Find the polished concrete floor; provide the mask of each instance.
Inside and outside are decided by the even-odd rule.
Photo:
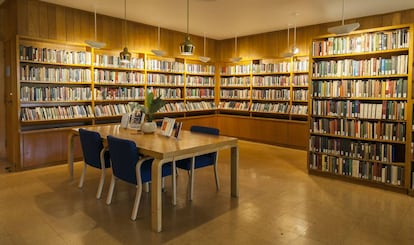
[[[306,171],[306,152],[296,150],[242,141],[240,141],[240,195],[239,199],[230,197],[229,174],[229,150],[220,151],[219,164],[221,190],[216,192],[212,168],[196,170],[194,201],[186,201],[187,173],[179,171],[178,180],[178,202],[176,207],[171,205],[171,184],[168,178],[163,196],[163,233],[153,233],[150,228],[150,193],[143,193],[137,220],[132,222],[129,218],[135,192],[134,186],[119,182],[116,188],[113,203],[108,206],[105,202],[109,181],[105,182],[105,192],[102,200],[95,200],[95,193],[99,175],[98,171],[89,169],[83,190],[76,188],[81,170],[81,163],[75,165],[75,180],[71,181],[68,175],[67,166],[63,165],[21,172],[0,174],[0,244],[180,244],[383,244],[414,244],[414,198],[406,195],[315,176],[308,175]]]

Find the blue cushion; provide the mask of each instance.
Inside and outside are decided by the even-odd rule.
[[[117,138],[112,136],[107,136],[108,143],[112,164],[113,174],[120,179],[133,184],[137,184],[135,168],[138,161],[140,157],[138,148],[136,146],[135,142],[129,140]],[[144,183],[151,181],[151,171],[153,158],[143,162],[140,169],[141,173],[141,182]],[[162,173],[162,177],[166,176],[171,175],[172,171],[171,167],[171,163],[163,164]]]
[[[103,148],[103,142],[101,137],[99,133],[80,128],[79,131],[81,145],[83,156],[85,163],[96,168],[101,168],[100,155],[100,153]],[[104,155],[105,162],[105,166],[106,168],[110,167],[110,160],[109,153],[107,150]]]
[[[199,168],[209,166],[214,164],[216,160],[217,155],[216,152],[212,152],[214,153],[209,153],[195,157],[195,161],[194,168]],[[189,129],[193,132],[215,135],[219,135],[219,129],[210,127],[200,126],[194,125]],[[191,168],[191,158],[186,159],[180,160],[176,162],[176,167],[183,169],[190,170]]]

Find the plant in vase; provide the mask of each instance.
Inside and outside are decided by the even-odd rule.
[[[155,97],[154,99],[154,95],[153,92],[148,92],[146,95],[144,104],[145,105],[141,106],[146,118],[145,121],[141,127],[142,132],[146,133],[150,133],[155,132],[156,128],[156,124],[153,120],[154,113],[155,113],[165,105],[166,103],[165,101],[161,99],[161,96]]]

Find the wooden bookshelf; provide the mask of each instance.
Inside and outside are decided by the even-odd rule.
[[[309,127],[310,131],[308,161],[308,167],[309,173],[332,177],[367,185],[405,192],[410,188],[411,183],[412,99],[412,69],[413,55],[412,46],[413,30],[411,25],[401,25],[357,31],[343,36],[328,35],[315,38],[312,42],[312,48],[310,56],[311,68],[309,72],[310,88],[310,111]]]
[[[249,60],[238,63],[227,63],[222,65],[220,75],[220,95],[219,112],[224,114],[247,115],[245,116],[307,121],[308,93],[308,72],[309,62],[308,56],[296,56],[292,58]]]
[[[14,99],[17,103],[16,113],[13,117],[17,126],[15,131],[17,135],[13,149],[13,157],[16,164],[16,169],[25,169],[66,161],[67,142],[65,136],[71,127],[76,126],[120,122],[122,115],[130,112],[139,104],[143,104],[146,91],[153,91],[155,95],[159,95],[168,102],[154,117],[161,118],[165,116],[179,118],[215,115],[216,111],[215,98],[215,63],[206,64],[196,60],[177,58],[158,57],[148,54],[132,51],[132,59],[127,65],[120,62],[118,50],[104,49],[94,49],[82,44],[20,36],[16,36],[15,48],[16,72],[14,76],[16,80]],[[81,157],[80,148],[76,156]],[[47,145],[48,151],[43,150]]]

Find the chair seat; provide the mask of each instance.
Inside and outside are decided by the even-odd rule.
[[[152,159],[144,162],[141,166],[141,177],[142,183],[150,182],[151,181],[152,165],[152,161],[153,161]],[[162,166],[162,177],[170,176],[172,173],[172,163],[167,163]]]
[[[195,157],[195,161],[194,168],[200,168],[208,166],[211,166],[215,161],[216,154],[214,153],[210,153],[206,154],[198,156]],[[179,169],[191,170],[191,158],[187,158],[187,159],[180,160],[176,162],[176,167],[181,168]]]

